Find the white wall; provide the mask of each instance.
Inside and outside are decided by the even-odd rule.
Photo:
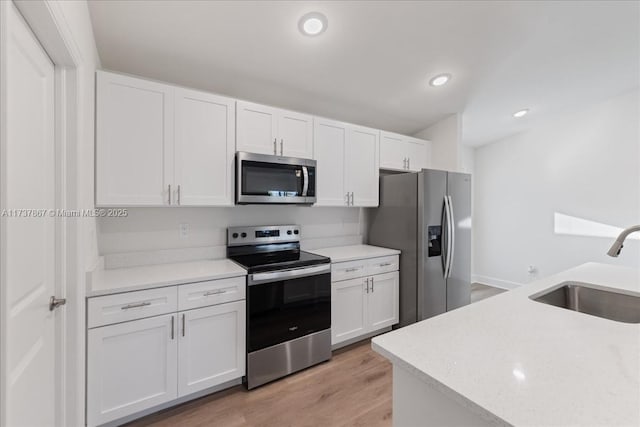
[[[226,231],[229,226],[256,225],[297,224],[301,225],[302,248],[306,249],[362,243],[365,227],[362,209],[335,207],[267,206],[250,205],[225,208],[137,208],[127,210],[129,214],[127,218],[101,218],[98,223],[100,255],[105,255],[106,268],[121,266],[161,262],[165,261],[224,257],[226,250]],[[187,237],[180,234],[180,224],[188,224],[189,232]]]
[[[543,126],[476,149],[475,163],[474,228],[475,281],[510,286],[526,283],[538,276],[545,276],[590,261],[640,267],[640,243],[637,239],[627,243],[620,257],[616,259],[605,255],[619,228],[640,223],[640,171],[639,94],[637,90],[616,97],[578,112],[568,113]],[[536,265],[537,273],[532,275],[527,273],[527,265]]]
[[[431,140],[431,168],[453,171],[468,171],[461,168],[461,149],[460,145],[461,129],[461,116],[457,114],[452,114],[442,119],[431,126],[415,134],[416,138]]]

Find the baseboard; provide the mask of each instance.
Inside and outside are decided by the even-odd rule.
[[[499,288],[508,290],[515,289],[523,285],[524,284],[485,276],[478,275],[472,275],[472,283],[479,283]]]

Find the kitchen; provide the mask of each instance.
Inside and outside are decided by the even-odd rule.
[[[119,425],[123,424],[298,425],[633,425],[638,423],[640,333],[633,312],[640,289],[638,233],[628,235],[620,252],[607,253],[621,231],[640,222],[638,95],[640,21],[637,2],[507,3],[493,2],[205,2],[7,1],[1,3],[2,83],[2,207],[0,393],[0,425]],[[593,287],[631,298],[631,322],[564,310],[545,294],[568,282],[567,291],[587,295]],[[41,412],[30,410],[30,398],[44,401]],[[472,304],[481,293],[499,294]]]

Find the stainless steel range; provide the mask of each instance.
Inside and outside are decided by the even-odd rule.
[[[250,389],[327,360],[331,359],[331,274],[330,259],[300,250],[300,227],[293,225],[279,226],[239,227],[228,228],[228,239],[227,256],[247,269],[247,366],[246,385]]]

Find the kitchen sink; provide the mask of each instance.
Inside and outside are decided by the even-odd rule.
[[[588,284],[576,282],[564,282],[558,287],[530,297],[534,301],[603,318],[626,323],[640,323],[640,295],[631,295],[612,290],[606,290],[594,287]]]

